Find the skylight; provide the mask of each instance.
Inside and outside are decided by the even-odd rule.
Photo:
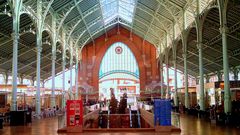
[[[135,0],[100,0],[100,5],[101,3],[102,8],[104,23],[106,24],[114,19],[118,17],[130,23],[132,23],[133,19],[133,15],[135,4]]]

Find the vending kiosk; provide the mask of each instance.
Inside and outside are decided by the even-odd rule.
[[[67,132],[82,132],[83,118],[83,107],[82,100],[67,100]]]

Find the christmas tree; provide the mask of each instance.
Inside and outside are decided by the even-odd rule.
[[[112,88],[110,88],[111,94],[110,105],[109,106],[110,112],[111,114],[115,114],[117,111],[117,99],[115,98],[114,89]]]
[[[119,108],[119,113],[121,114],[125,114],[125,110],[127,107],[127,93],[125,93],[124,92],[123,97],[122,96],[120,101]]]

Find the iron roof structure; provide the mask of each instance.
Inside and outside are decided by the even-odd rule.
[[[189,70],[189,74],[195,77],[199,76],[198,55],[198,49],[196,45],[197,39],[197,33],[195,21],[197,15],[202,16],[203,28],[203,48],[204,74],[214,73],[223,69],[222,46],[220,30],[220,25],[219,8],[217,0],[22,0],[21,14],[20,19],[20,36],[18,48],[18,73],[28,78],[36,77],[36,35],[38,18],[37,13],[38,4],[41,4],[42,8],[43,33],[42,36],[43,47],[41,61],[41,79],[44,80],[51,77],[51,73],[52,35],[54,31],[57,33],[56,74],[62,71],[61,65],[62,61],[62,44],[65,42],[70,43],[70,41],[80,49],[89,42],[94,42],[94,39],[105,33],[107,37],[107,31],[114,27],[120,25],[143,38],[143,39],[155,45],[158,49],[159,56],[169,58],[169,63],[164,62],[173,67],[173,45],[177,45],[177,69],[184,71],[183,61],[182,31],[188,31],[187,42],[187,62]],[[13,30],[13,14],[11,5],[15,0],[0,0],[0,72],[11,72],[12,66],[13,42],[12,36]],[[240,51],[239,47],[240,37],[240,3],[236,0],[228,0],[227,19],[227,25],[229,29],[228,36],[228,40],[229,66],[233,68],[240,66]],[[67,66],[69,68],[70,50],[68,45],[66,49],[67,60]],[[61,33],[65,33],[66,38],[63,38]],[[53,22],[55,22],[56,27],[52,27]]]

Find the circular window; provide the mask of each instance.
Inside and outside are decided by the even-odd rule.
[[[115,48],[115,52],[118,54],[121,54],[123,50],[122,51],[122,47],[118,46]]]

